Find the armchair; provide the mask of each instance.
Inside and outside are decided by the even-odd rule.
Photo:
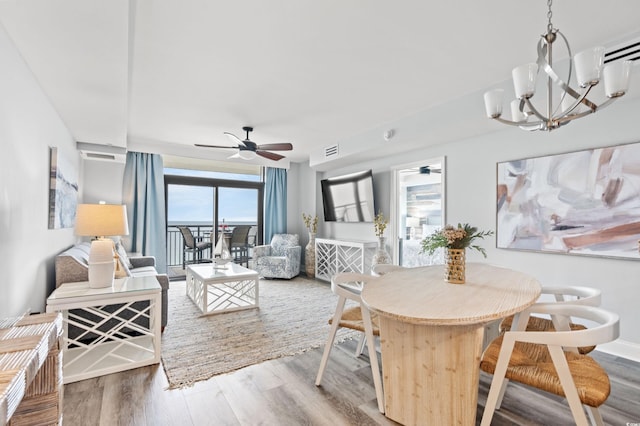
[[[279,278],[290,279],[298,275],[300,271],[301,251],[301,247],[299,244],[299,236],[296,234],[275,234],[272,238],[270,245],[255,246],[253,250],[253,269],[257,271],[259,275],[265,278]]]

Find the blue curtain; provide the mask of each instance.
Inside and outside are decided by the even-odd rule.
[[[156,268],[159,273],[166,273],[167,264],[166,247],[166,230],[165,207],[163,161],[161,155],[135,152],[127,152],[123,186],[123,203],[126,204],[129,226],[129,237],[123,239],[131,252],[138,252],[148,256],[156,256]]]
[[[287,169],[275,168],[266,167],[266,174],[265,191],[264,238],[265,244],[268,244],[274,234],[282,233],[286,233],[287,227]]]

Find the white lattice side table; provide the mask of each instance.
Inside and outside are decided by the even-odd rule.
[[[102,288],[90,288],[88,282],[79,282],[63,284],[55,290],[47,300],[47,312],[62,312],[64,324],[63,365],[64,384],[148,365],[159,363],[161,346],[161,288],[155,276],[115,279],[112,287]]]
[[[257,308],[259,304],[259,276],[257,272],[233,263],[229,263],[221,267],[217,267],[212,264],[199,264],[187,266],[186,285],[187,295],[198,307],[203,314],[212,314],[252,308]]]

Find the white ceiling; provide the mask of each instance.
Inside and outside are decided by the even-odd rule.
[[[78,141],[137,149],[144,148],[209,158],[226,158],[234,151],[195,149],[193,143],[231,145],[223,131],[243,136],[242,125],[255,126],[251,139],[258,143],[292,142],[294,150],[286,155],[293,162],[306,161],[313,151],[349,139],[418,113],[426,117],[447,117],[422,145],[496,130],[500,125],[484,118],[482,91],[509,79],[511,68],[522,63],[535,61],[538,36],[546,30],[547,4],[542,0],[439,1],[409,0],[398,2],[379,0],[261,0],[229,1],[195,0],[0,0],[0,21]],[[587,47],[624,41],[639,31],[640,3],[636,0],[599,1],[593,0],[557,0],[553,8],[553,24],[567,36],[575,53]],[[468,96],[468,108],[451,110],[451,103],[463,104]],[[393,149],[411,149],[408,143]]]

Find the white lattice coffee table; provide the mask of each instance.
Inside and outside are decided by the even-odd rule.
[[[259,276],[257,272],[233,263],[229,263],[223,267],[215,267],[211,264],[199,264],[187,266],[186,285],[186,292],[189,298],[196,304],[203,314],[212,314],[259,307]]]

